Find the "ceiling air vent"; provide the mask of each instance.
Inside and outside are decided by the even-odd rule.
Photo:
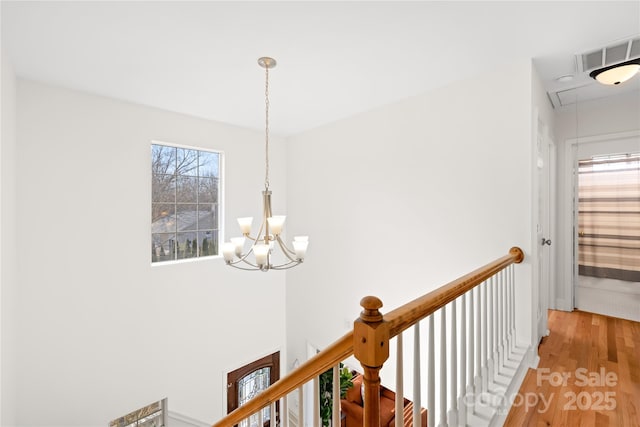
[[[640,57],[640,37],[619,42],[601,49],[580,54],[577,63],[582,67],[581,72],[588,72],[592,70],[623,62]]]

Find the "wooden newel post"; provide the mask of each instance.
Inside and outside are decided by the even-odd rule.
[[[379,310],[383,305],[381,300],[373,296],[367,296],[362,299],[360,303],[363,308],[359,318],[354,323],[354,355],[360,362],[364,371],[363,379],[364,389],[364,395],[363,426],[368,427],[380,427],[380,379],[379,372],[389,355],[389,327]]]

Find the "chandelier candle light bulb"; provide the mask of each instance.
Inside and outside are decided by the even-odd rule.
[[[265,164],[265,188],[262,192],[263,198],[263,215],[259,229],[255,237],[251,236],[252,217],[246,217],[238,218],[238,223],[243,237],[235,237],[222,245],[222,252],[226,264],[242,270],[257,270],[265,272],[274,269],[287,269],[301,264],[305,257],[309,241],[308,236],[296,236],[292,243],[293,249],[289,248],[281,238],[286,217],[283,215],[273,216],[271,206],[271,192],[269,188],[269,69],[275,67],[276,62],[273,58],[263,57],[258,59],[258,64],[265,69]],[[273,264],[272,255],[276,248],[280,248],[285,260],[279,264]],[[252,240],[253,244],[247,253],[243,253],[246,239]],[[250,254],[254,257],[255,263],[251,261]]]

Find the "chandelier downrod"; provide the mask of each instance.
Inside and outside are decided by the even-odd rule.
[[[270,105],[269,100],[269,69],[275,67],[277,63],[274,59],[267,57],[258,58],[258,64],[265,69],[265,167],[265,190],[269,190],[269,109]]]

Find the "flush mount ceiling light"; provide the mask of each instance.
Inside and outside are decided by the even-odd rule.
[[[272,269],[279,270],[291,268],[302,263],[305,256],[308,244],[308,236],[295,236],[292,243],[293,250],[286,246],[281,236],[286,216],[273,216],[271,206],[271,192],[269,188],[269,70],[277,65],[273,58],[263,57],[258,59],[258,64],[265,69],[265,188],[262,192],[263,206],[263,215],[257,235],[252,238],[251,231],[252,217],[238,218],[238,222],[242,233],[242,237],[231,238],[229,242],[224,243],[222,249],[226,264],[244,270],[257,270],[266,272]],[[284,262],[274,265],[272,258],[275,247],[279,247],[284,256]],[[247,240],[252,241],[250,249],[245,252],[244,246]]]
[[[617,85],[630,79],[636,75],[640,69],[640,58],[639,58],[609,66],[592,71],[589,75],[600,83],[608,85]]]

